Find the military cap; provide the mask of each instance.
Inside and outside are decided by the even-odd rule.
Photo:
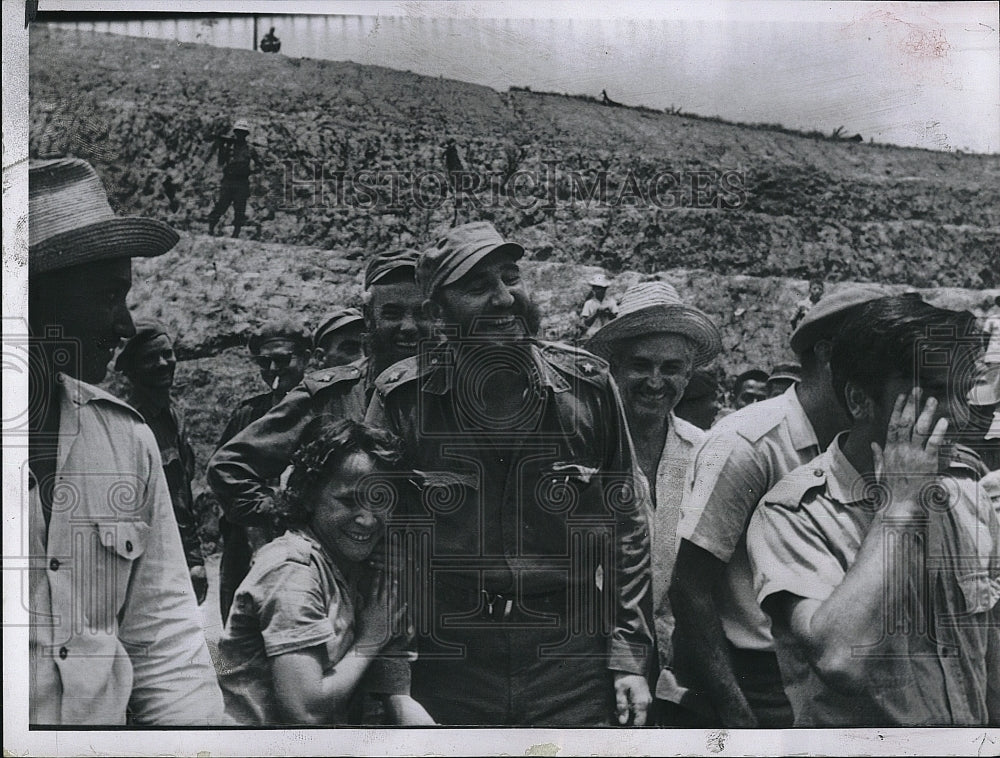
[[[791,348],[799,356],[821,340],[832,338],[840,324],[858,307],[870,301],[890,295],[881,285],[862,283],[843,286],[820,300],[809,310],[791,336]]]
[[[416,250],[408,248],[375,254],[367,263],[364,278],[364,290],[368,289],[384,277],[393,272],[406,270],[415,271],[420,253]]]
[[[300,350],[308,350],[312,344],[308,330],[300,323],[289,318],[283,318],[267,322],[254,334],[249,339],[249,348],[252,354],[257,355],[265,343],[276,340],[283,340],[292,341]]]
[[[512,255],[515,260],[520,259],[524,253],[523,247],[516,243],[506,241],[489,222],[473,222],[449,229],[433,246],[422,253],[417,266],[417,282],[428,299],[440,288],[456,282],[471,271],[473,267],[491,253],[502,250]]]
[[[783,379],[784,380],[790,380],[794,382],[801,382],[801,366],[796,363],[784,363],[775,365],[767,381]]]
[[[313,348],[319,348],[323,339],[339,330],[352,324],[363,325],[364,319],[362,314],[357,308],[349,307],[339,309],[331,314],[316,330],[313,335]]]
[[[135,325],[136,333],[124,343],[115,361],[115,370],[121,372],[129,372],[133,367],[133,363],[140,348],[162,334],[169,336],[167,329],[162,324],[155,322],[140,322]]]

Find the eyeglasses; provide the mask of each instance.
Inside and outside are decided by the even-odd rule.
[[[273,365],[276,370],[281,370],[288,368],[295,355],[288,353],[285,354],[263,355],[254,356],[253,359],[257,366],[262,369],[268,369]]]

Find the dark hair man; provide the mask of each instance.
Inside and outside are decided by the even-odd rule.
[[[323,414],[338,418],[363,419],[375,378],[385,368],[415,353],[420,342],[431,337],[430,322],[423,315],[421,293],[415,281],[416,251],[403,249],[372,256],[366,268],[364,282],[365,356],[350,364],[323,369],[309,374],[279,402],[217,449],[207,468],[207,481],[220,500],[228,521],[250,527],[267,527],[274,521],[275,482],[289,464],[304,428],[314,418]],[[224,602],[223,619],[227,616],[233,595],[229,592]]]
[[[693,372],[680,400],[674,409],[674,415],[685,420],[702,430],[708,430],[713,424],[720,409],[719,397],[720,393],[720,387],[717,378],[709,371],[698,369]]]
[[[692,689],[706,697],[723,726],[788,726],[793,716],[783,689],[768,622],[755,599],[746,555],[745,528],[760,497],[786,473],[819,454],[849,422],[835,400],[829,369],[830,340],[841,322],[858,306],[885,293],[875,285],[849,285],[825,299],[810,312],[793,335],[790,343],[802,366],[802,381],[780,396],[751,405],[718,421],[698,450],[687,479],[678,534],[680,544],[670,595],[677,621],[675,640],[678,674]]]
[[[657,657],[650,679],[655,697],[651,721],[662,726],[697,726],[702,723],[692,714],[686,688],[674,676],[672,639],[674,618],[667,593],[676,557],[676,534],[686,469],[704,435],[702,431],[674,415],[673,410],[684,392],[695,366],[708,364],[721,349],[721,336],[711,319],[701,311],[682,302],[675,289],[664,281],[634,284],[623,296],[618,316],[598,330],[586,347],[609,361],[613,377],[619,387],[638,462],[650,491],[654,512],[650,521],[653,604]]]
[[[177,363],[171,339],[165,327],[156,323],[137,324],[135,334],[124,345],[116,360],[115,369],[125,375],[130,385],[126,401],[140,413],[152,431],[159,449],[176,520],[178,525],[191,580],[199,605],[205,600],[208,583],[198,530],[191,484],[196,474],[194,451],[188,438],[183,413],[172,403],[171,392]]]
[[[521,245],[504,240],[488,222],[455,226],[422,254],[417,269],[428,315],[440,320],[448,341],[381,373],[366,420],[403,437],[406,464],[415,471],[424,491],[419,503],[401,503],[388,537],[415,546],[418,573],[406,575],[420,594],[409,606],[416,612],[419,656],[413,667],[413,695],[440,724],[561,725],[606,724],[616,710],[619,723],[644,724],[649,698],[646,676],[651,646],[648,523],[648,496],[637,484],[634,459],[618,393],[603,360],[569,347],[534,340],[538,316],[520,274]]]
[[[169,226],[153,219],[115,217],[96,171],[82,159],[32,160],[29,170],[29,472],[29,608],[35,620],[29,627],[29,725],[123,726],[128,712],[137,725],[209,725],[223,723],[222,698],[202,630],[156,442],[141,416],[126,404],[91,384],[102,381],[115,348],[135,331],[125,300],[131,285],[131,257],[159,256],[174,247],[179,237]]]
[[[785,476],[763,499],[750,523],[747,540],[757,597],[771,619],[782,673],[798,726],[997,725],[1000,721],[1000,632],[997,601],[1000,596],[1000,524],[987,496],[972,478],[945,475],[942,447],[956,419],[964,417],[972,366],[985,345],[973,332],[974,314],[941,309],[906,295],[871,302],[845,323],[832,345],[831,366],[837,398],[853,419],[849,430],[837,436],[825,453]]]
[[[733,407],[737,410],[768,398],[767,389],[768,373],[760,369],[750,369],[741,373],[735,378],[732,393]]]

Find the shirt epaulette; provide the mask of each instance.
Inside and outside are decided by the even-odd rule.
[[[541,342],[539,346],[542,354],[548,363],[558,370],[597,384],[604,384],[609,373],[609,365],[605,360],[582,349],[564,343],[550,342]]]
[[[312,548],[310,541],[301,535],[290,532],[287,532],[266,545],[267,553],[263,553],[264,547],[254,560],[265,560],[269,566],[273,567],[290,561],[308,566],[311,562]]]
[[[773,407],[773,402],[780,401],[780,397],[753,404],[750,408],[740,409],[738,417],[733,414],[724,417],[728,419],[735,416],[738,420],[739,425],[735,432],[751,443],[756,443],[762,438],[781,424],[786,417],[787,409],[782,406],[780,410]],[[755,414],[755,418],[751,422],[749,414]]]
[[[396,363],[384,370],[375,380],[375,386],[380,393],[385,395],[418,378],[422,372],[428,370],[429,366],[422,367],[420,356],[414,356]]]
[[[771,505],[780,506],[790,510],[797,510],[801,505],[807,493],[819,487],[825,487],[827,477],[825,471],[813,462],[792,471],[784,477],[769,491],[762,497],[762,502]]]
[[[261,393],[261,394],[245,399],[239,404],[238,409],[255,407],[259,403],[269,400],[271,393]]]
[[[363,378],[363,371],[353,364],[348,364],[321,369],[306,375],[303,379],[303,386],[311,396],[346,382],[352,383]]]

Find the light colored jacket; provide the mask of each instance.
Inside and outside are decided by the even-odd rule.
[[[156,443],[140,415],[126,404],[95,387],[60,374],[57,396],[61,412],[51,520],[46,531],[37,482],[30,485],[31,597],[29,721],[40,724],[122,725],[129,706],[137,724],[204,725],[224,723],[222,698],[204,636]]]

